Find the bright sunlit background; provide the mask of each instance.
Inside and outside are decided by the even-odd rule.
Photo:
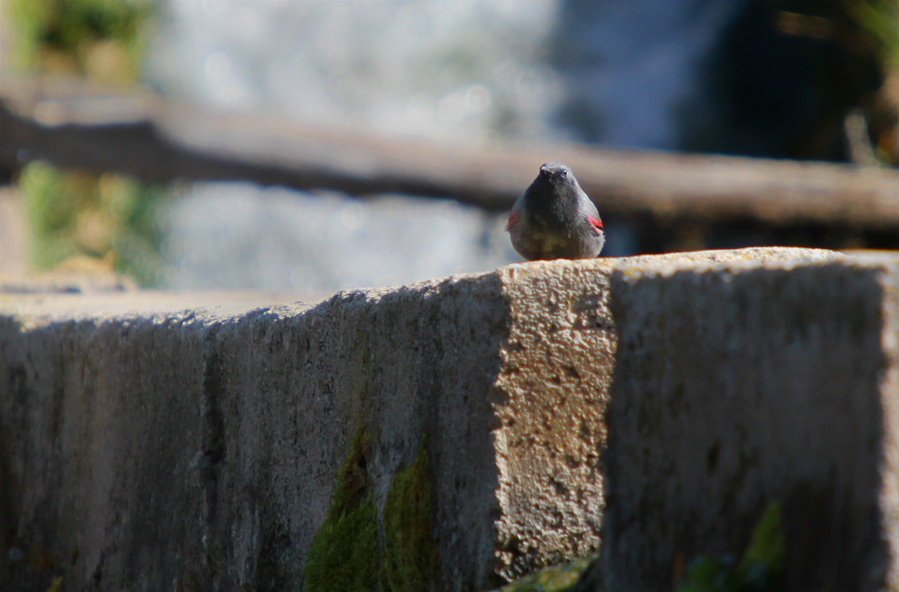
[[[613,146],[843,161],[850,159],[843,132],[848,114],[861,112],[877,167],[896,165],[897,47],[899,4],[896,0],[721,0],[714,2],[639,0],[620,2],[581,0],[347,1],[269,0],[0,0],[2,68],[7,75],[77,76],[96,84],[147,85],[167,98],[245,114],[262,114],[358,132],[426,139],[463,146],[577,141]],[[26,271],[73,270],[121,273],[145,287],[181,289],[269,289],[321,293],[356,287],[399,284],[458,272],[487,270],[517,259],[503,230],[504,217],[450,200],[395,195],[359,196],[220,182],[151,186],[113,173],[89,174],[34,162],[8,173],[18,192],[0,193],[0,244],[6,272],[20,270],[11,260],[17,235],[26,236]],[[622,223],[610,231],[604,256],[637,254],[636,230]],[[18,215],[27,232],[15,233],[9,220]]]

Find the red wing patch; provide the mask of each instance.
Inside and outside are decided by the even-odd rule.
[[[601,219],[591,217],[593,216],[588,216],[588,222],[596,229],[602,231],[603,229],[603,224],[601,220]]]
[[[505,228],[508,232],[512,227],[515,223],[517,219],[518,215],[516,214],[510,214]]]

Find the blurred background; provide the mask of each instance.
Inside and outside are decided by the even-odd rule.
[[[348,288],[400,284],[459,272],[488,270],[518,259],[504,231],[505,212],[545,161],[576,153],[573,169],[599,206],[608,229],[604,256],[763,245],[899,249],[899,177],[896,170],[899,102],[899,0],[368,0],[0,0],[0,280],[11,290],[25,285],[16,278],[79,275],[112,278],[112,285],[176,289],[260,289],[322,294]],[[665,201],[641,188],[642,171],[657,171],[664,186],[667,158],[678,199]],[[611,161],[615,171],[636,171],[613,188],[600,182]],[[768,158],[828,162],[816,169],[784,168]],[[769,215],[770,204],[803,201],[792,216]],[[730,180],[755,186],[754,192],[734,193]],[[702,153],[746,158],[703,160]],[[381,159],[394,167],[381,175]],[[697,166],[689,183],[680,177]]]

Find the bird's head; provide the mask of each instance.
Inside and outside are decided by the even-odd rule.
[[[573,178],[572,170],[567,165],[557,162],[547,162],[540,167],[540,175],[552,181],[557,180],[569,180]]]

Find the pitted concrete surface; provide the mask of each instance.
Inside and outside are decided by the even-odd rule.
[[[610,278],[618,268],[672,270],[701,263],[759,266],[845,259],[836,253],[801,249],[748,249],[614,260],[534,262],[508,266],[489,273],[455,276],[402,287],[340,293],[322,302],[298,304],[291,295],[54,294],[0,295],[0,582],[16,582],[24,590],[46,590],[56,576],[75,589],[301,589],[306,556],[331,503],[338,471],[359,428],[373,439],[365,470],[375,484],[376,505],[382,509],[394,473],[411,464],[426,434],[433,475],[433,533],[441,560],[435,590],[482,590],[535,568],[596,551],[603,517],[603,486],[599,461],[607,440],[606,415],[618,333],[609,308]]]

